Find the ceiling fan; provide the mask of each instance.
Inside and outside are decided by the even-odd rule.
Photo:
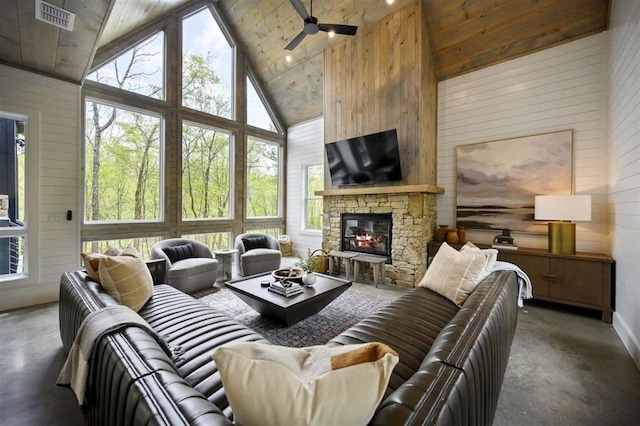
[[[357,30],[357,26],[337,24],[319,24],[317,18],[312,15],[313,11],[312,0],[310,2],[310,15],[306,10],[301,0],[289,0],[295,9],[303,19],[304,23],[303,30],[284,48],[287,50],[292,50],[308,35],[316,34],[318,31],[331,32],[338,34],[354,36]]]

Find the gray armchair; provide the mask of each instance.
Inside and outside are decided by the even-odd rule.
[[[218,269],[218,261],[214,259],[211,250],[204,244],[194,240],[178,238],[163,240],[153,245],[151,252],[151,259],[164,259],[166,262],[166,283],[186,293],[191,293],[200,290],[211,288],[217,279]]]
[[[280,268],[281,256],[278,242],[274,237],[267,234],[247,233],[236,236],[235,242],[235,260],[238,273],[241,276],[247,276],[275,270]]]

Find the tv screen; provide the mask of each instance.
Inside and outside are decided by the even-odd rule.
[[[332,185],[339,186],[401,181],[402,177],[396,129],[329,143],[325,147]]]

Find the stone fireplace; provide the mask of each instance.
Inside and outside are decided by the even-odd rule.
[[[332,250],[353,251],[353,247],[346,250],[345,242],[357,241],[354,237],[360,235],[361,241],[367,239],[367,230],[371,231],[382,244],[384,236],[377,234],[385,234],[385,225],[374,223],[376,219],[390,218],[390,227],[387,238],[390,243],[386,269],[386,284],[394,284],[406,287],[414,287],[418,285],[426,270],[427,244],[432,238],[435,229],[436,211],[436,203],[435,194],[418,192],[414,193],[367,194],[357,195],[323,195],[324,208],[323,237],[325,248]],[[353,222],[346,222],[354,227],[351,231],[344,229],[345,217]],[[385,255],[369,251],[367,254]]]

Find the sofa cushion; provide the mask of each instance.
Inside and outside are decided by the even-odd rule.
[[[484,254],[471,251],[460,252],[451,247],[447,243],[443,243],[429,266],[425,275],[418,286],[428,288],[446,297],[460,306],[462,305],[468,296],[478,283],[478,278],[482,272],[486,260]]]
[[[96,282],[100,283],[99,268],[100,261],[106,257],[113,256],[121,256],[140,257],[139,252],[133,247],[126,247],[123,251],[114,246],[109,245],[104,254],[83,252],[81,254],[83,264],[88,275]]]
[[[174,279],[185,278],[194,275],[216,271],[218,266],[218,262],[216,259],[208,258],[190,258],[182,260],[173,263],[171,268],[167,272],[167,277]]]
[[[99,276],[101,284],[105,291],[120,303],[138,312],[142,306],[150,299],[153,294],[153,279],[146,265],[143,260],[137,257],[125,256],[106,256],[100,260],[99,267]]]
[[[246,236],[242,238],[244,247],[247,252],[251,250],[263,248],[269,248],[268,238],[264,236]]]
[[[195,257],[194,256],[194,248],[192,243],[186,243],[188,244],[163,247],[162,249],[169,259],[172,264],[178,261]]]
[[[316,346],[305,348],[293,348],[250,343],[236,343],[220,347],[212,355],[219,369],[234,415],[235,422],[243,426],[260,425],[287,425],[291,424],[322,425],[344,424],[363,425],[369,422],[383,396],[392,371],[398,361],[397,354],[387,346],[379,343],[333,347],[325,346]]]

